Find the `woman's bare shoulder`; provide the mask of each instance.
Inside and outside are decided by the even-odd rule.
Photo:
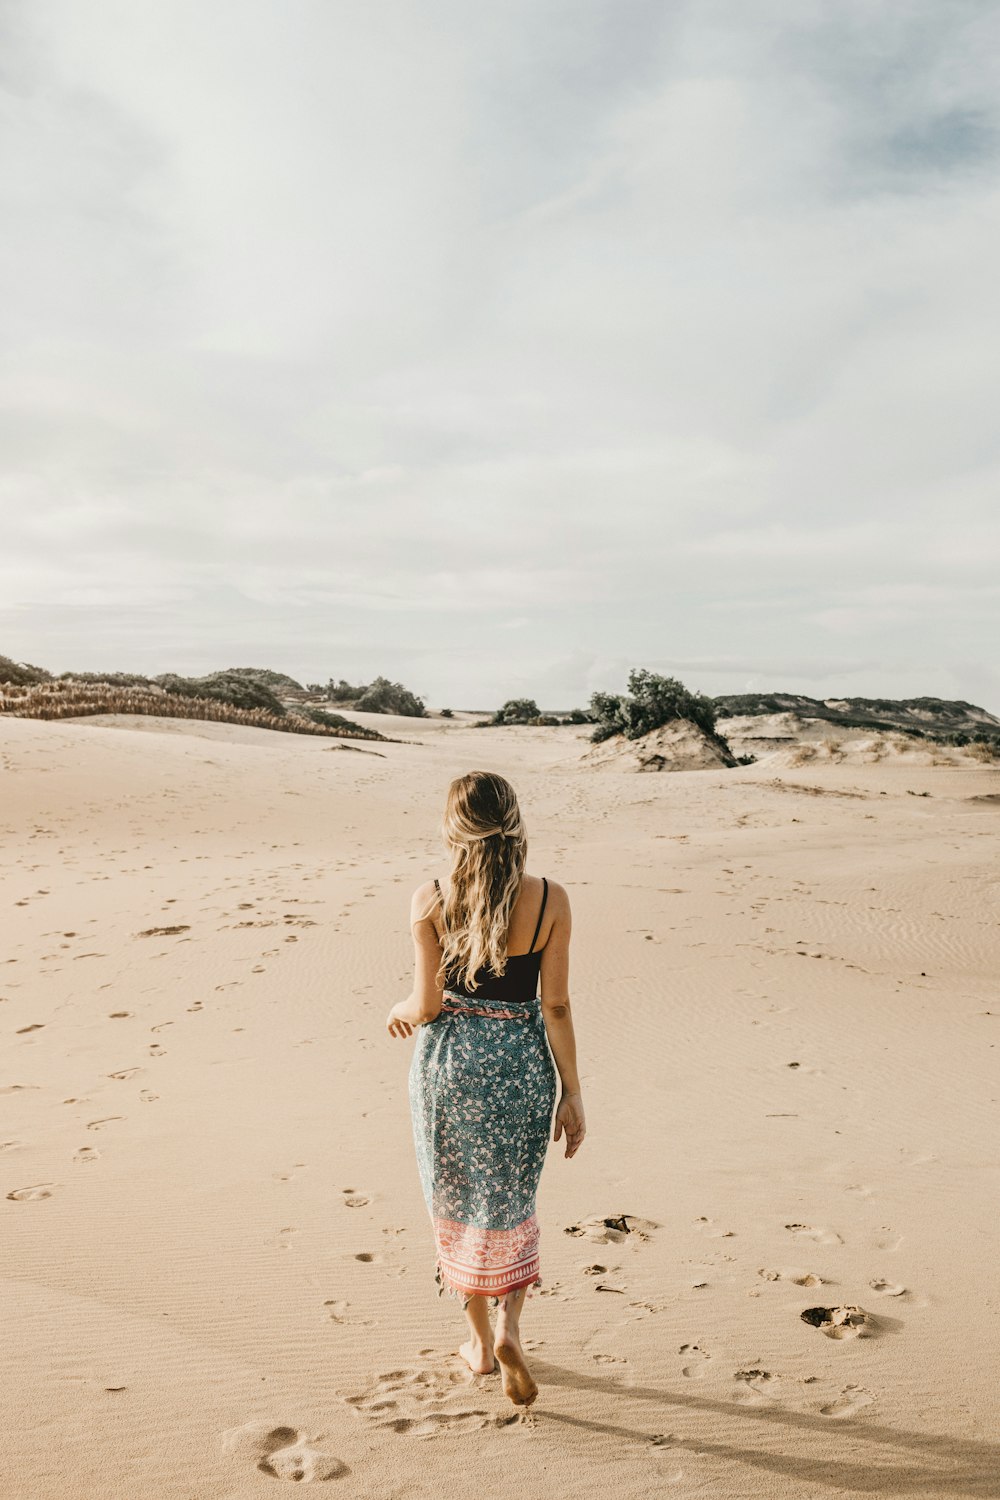
[[[547,876],[548,890],[547,904],[550,909],[569,911],[569,895],[565,887],[559,882]]]
[[[411,914],[411,925],[418,921],[432,918],[439,901],[437,889],[432,878],[421,883],[412,893],[410,906]]]

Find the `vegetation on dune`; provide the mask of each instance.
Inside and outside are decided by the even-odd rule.
[[[494,713],[492,722],[496,724],[523,724],[536,723],[541,716],[537,703],[533,699],[525,698],[509,699]]]
[[[474,727],[491,727],[499,725],[518,725],[551,726],[589,722],[590,716],[582,710],[575,709],[565,716],[542,713],[534,699],[518,698],[508,700],[488,718],[477,721]]]
[[[279,719],[286,715],[285,705],[272,689],[254,675],[248,676],[238,671],[219,671],[197,678],[189,678],[170,673],[162,674],[150,680],[175,696],[217,700],[237,708],[262,710]]]
[[[728,695],[714,699],[719,717],[756,716],[791,714],[801,720],[812,719],[831,723],[845,729],[891,731],[903,736],[903,743],[917,739],[945,746],[974,746],[976,757],[985,760],[1000,758],[1000,720],[980,707],[961,700],[942,700],[933,696],[901,700],[854,698],[818,700],[801,695],[775,693],[765,694],[751,693]]]
[[[325,716],[318,722],[297,712],[278,715],[263,707],[243,707],[219,697],[198,697],[189,693],[177,693],[158,686],[117,687],[100,680],[93,682],[59,680],[32,684],[0,683],[0,712],[6,716],[49,720],[109,714],[131,714],[239,724],[280,731],[331,737],[385,741],[388,737],[374,730],[356,725],[338,715]]]
[[[352,721],[337,713],[331,712],[314,705],[295,706],[289,707],[288,718],[302,717],[312,723],[332,728],[353,730],[363,737],[386,738],[377,731],[369,729],[363,729]]]
[[[592,741],[599,742],[617,734],[636,739],[672,721],[685,720],[692,722],[707,735],[726,744],[716,730],[716,709],[712,699],[700,693],[693,693],[674,677],[664,677],[641,668],[635,668],[629,673],[627,694],[621,695],[598,692],[592,694],[590,707],[595,726],[590,737]]]
[[[34,684],[51,681],[53,676],[46,669],[26,663],[18,663],[7,657],[0,655],[0,684],[8,683],[17,685]]]
[[[427,717],[427,712],[424,700],[411,692],[400,683],[395,683],[383,676],[378,676],[371,683],[352,685],[343,678],[336,682],[331,678],[325,686],[320,684],[307,684],[307,691],[329,702],[345,704],[359,711],[397,714],[412,717]]]
[[[247,678],[259,682],[276,691],[283,690],[289,690],[302,693],[306,690],[295,679],[288,675],[271,669],[248,667],[227,668],[223,674],[212,674]]]
[[[415,695],[399,683],[393,683],[383,676],[379,676],[363,690],[362,695],[352,704],[356,711],[385,713],[426,718],[426,707],[423,699]]]
[[[152,680],[143,674],[124,672],[62,672],[54,681],[73,681],[83,683],[102,683],[110,686],[123,687],[149,686]]]

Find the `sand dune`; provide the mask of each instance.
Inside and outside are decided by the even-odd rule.
[[[0,718],[5,933],[0,1008],[5,1034],[0,1090],[3,1237],[5,1490],[12,1500],[244,1500],[299,1481],[358,1497],[465,1495],[494,1484],[527,1497],[698,1495],[748,1500],[809,1500],[826,1495],[984,1497],[998,1494],[996,1290],[1000,771],[962,758],[858,751],[788,763],[788,744],[750,766],[649,776],[609,767],[590,775],[584,727],[473,729],[470,716],[424,721],[357,715],[405,742],[360,747],[230,725],[149,719],[44,723]],[[387,1038],[383,1018],[410,985],[409,891],[446,865],[437,832],[447,781],[473,766],[499,769],[518,785],[530,834],[529,869],[565,883],[576,911],[571,983],[590,1135],[571,1163],[552,1145],[539,1192],[544,1288],[527,1302],[522,1325],[540,1399],[517,1414],[494,1376],[473,1377],[455,1351],[465,1331],[460,1309],[435,1294],[431,1233],[417,1179],[405,1088],[411,1044]]]

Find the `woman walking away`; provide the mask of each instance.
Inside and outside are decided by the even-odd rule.
[[[536,1195],[556,1103],[556,1067],[562,1083],[552,1139],[566,1138],[565,1157],[574,1157],[585,1136],[585,1123],[568,989],[568,963],[571,917],[568,895],[558,882],[525,874],[527,840],[514,788],[500,774],[473,770],[449,786],[442,830],[452,864],[445,891],[436,877],[417,888],[411,902],[411,926],[415,947],[415,978],[411,996],[393,1007],[386,1021],[390,1036],[403,1037],[420,1027],[409,1071],[409,1092],[418,1170],[435,1237],[437,1291],[461,1298],[472,1335],[458,1351],[477,1375],[501,1368],[504,1392],[515,1404],[529,1406],[538,1394],[520,1342],[520,1315],[529,1286],[541,1284]],[[495,1337],[491,1328],[488,1300],[498,1309]]]

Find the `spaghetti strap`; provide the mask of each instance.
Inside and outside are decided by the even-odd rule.
[[[539,933],[547,899],[548,887],[547,882],[547,878],[543,876],[543,897],[534,934],[529,951],[529,953],[534,952],[535,944]]]
[[[443,899],[443,898],[438,878],[434,876],[434,884],[439,898]]]

